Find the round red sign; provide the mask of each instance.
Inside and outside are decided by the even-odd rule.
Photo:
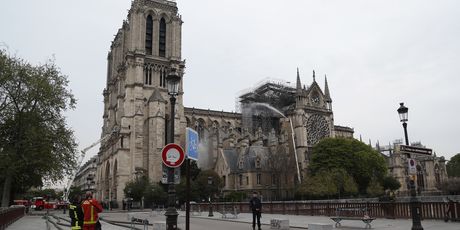
[[[178,145],[174,143],[170,143],[165,146],[162,150],[162,160],[165,165],[169,167],[175,168],[180,166],[184,161],[185,159],[185,155],[183,149]]]

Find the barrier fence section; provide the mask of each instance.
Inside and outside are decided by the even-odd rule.
[[[4,230],[5,229],[11,224],[20,218],[24,216],[25,211],[25,207],[13,207],[11,208],[5,208],[0,210],[0,230]]]
[[[410,202],[333,202],[287,201],[275,201],[271,202],[262,202],[263,206],[263,213],[297,215],[322,216],[334,216],[337,208],[366,208],[368,211],[368,215],[374,217],[395,219],[393,218],[404,219],[411,218],[410,211]],[[460,220],[460,202],[421,202],[421,209],[422,219],[444,219],[447,217],[451,220]],[[214,210],[224,210],[229,207],[236,207],[240,212],[245,213],[251,212],[248,202],[217,202],[212,204]],[[190,205],[192,208],[201,210],[203,212],[209,211],[210,203],[198,203]]]

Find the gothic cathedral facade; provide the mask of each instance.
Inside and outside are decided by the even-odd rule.
[[[142,174],[147,176],[154,181],[159,181],[162,176],[161,157],[160,153],[165,143],[167,126],[174,119],[176,129],[175,142],[183,145],[184,135],[178,130],[185,130],[186,123],[182,95],[177,96],[175,117],[171,117],[166,86],[166,75],[172,71],[176,71],[179,76],[183,76],[185,63],[181,58],[181,31],[182,21],[175,2],[163,0],[134,0],[126,20],[115,36],[108,54],[107,79],[106,87],[103,92],[104,106],[102,137],[109,135],[113,130],[117,130],[117,135],[113,135],[107,140],[101,143],[96,177],[97,189],[96,195],[97,199],[115,201],[119,204],[124,197],[123,190],[127,182]]]

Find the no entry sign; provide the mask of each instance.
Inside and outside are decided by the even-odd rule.
[[[170,143],[165,146],[162,150],[162,160],[165,165],[169,167],[175,168],[178,167],[184,162],[185,156],[183,149],[178,145],[173,143]]]

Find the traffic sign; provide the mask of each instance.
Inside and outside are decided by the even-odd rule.
[[[410,159],[408,159],[408,164],[409,174],[411,175],[415,175],[416,173],[416,161],[412,158]]]
[[[170,143],[165,146],[162,150],[162,158],[163,162],[166,166],[174,168],[178,167],[184,162],[185,156],[183,149],[178,145],[174,143]]]
[[[198,133],[194,130],[190,128],[186,128],[186,153],[189,159],[191,159],[197,161],[199,156],[198,147],[199,142],[199,138]]]
[[[412,146],[404,145],[400,145],[400,150],[401,152],[410,153],[420,154],[427,155],[432,155],[432,149],[425,148]]]

